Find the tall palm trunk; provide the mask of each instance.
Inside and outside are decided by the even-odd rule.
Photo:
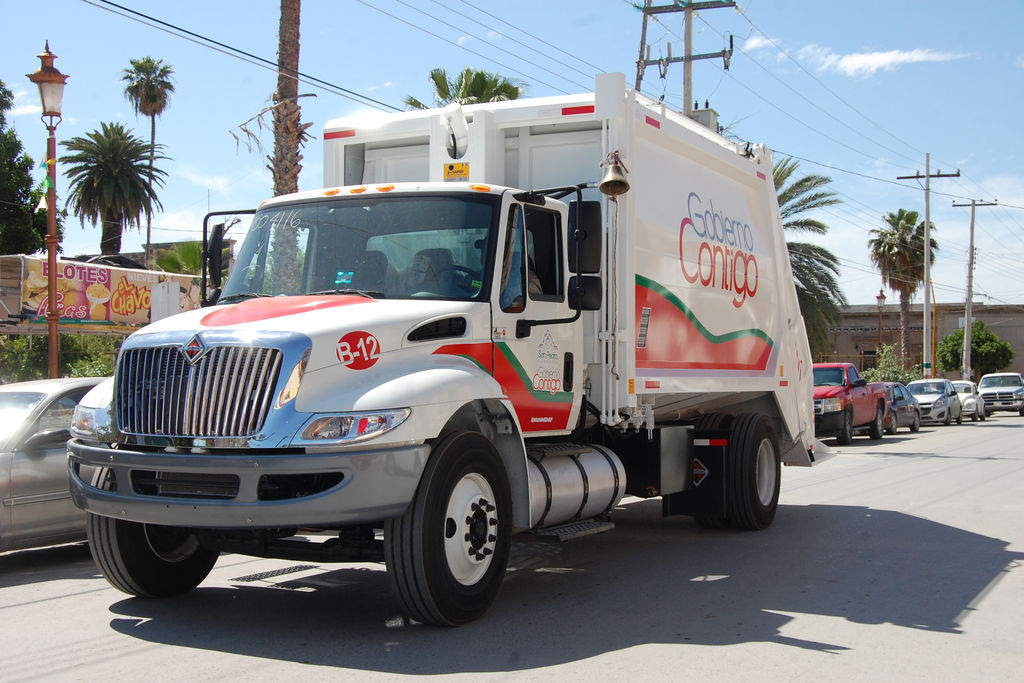
[[[149,174],[148,184],[152,195],[152,184],[153,170],[155,151],[155,139],[156,115],[155,113],[150,116],[151,120],[151,139],[148,162]],[[152,263],[151,228],[152,218],[152,211],[147,209],[146,216],[146,240],[144,262],[147,268],[151,267]]]
[[[908,352],[908,322],[910,318],[910,295],[904,291],[900,291],[900,340],[901,362],[902,369],[906,370],[907,366]]]
[[[121,249],[122,221],[115,213],[111,211],[104,210],[100,212],[101,234],[101,239],[100,244],[101,250],[101,254],[108,255],[119,254]]]
[[[274,196],[298,191],[298,176],[301,169],[299,150],[302,132],[298,102],[298,79],[300,0],[281,0],[279,27],[278,75],[277,88],[274,98],[273,122],[275,143],[271,167]],[[273,261],[271,271],[275,291],[298,292],[298,278],[296,268],[298,258],[297,231],[278,226],[273,237]]]

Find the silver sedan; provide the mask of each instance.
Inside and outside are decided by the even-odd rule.
[[[85,538],[85,514],[73,505],[68,488],[67,443],[74,408],[85,394],[103,378],[69,378],[15,383],[0,386],[0,551],[20,549],[81,540]]]

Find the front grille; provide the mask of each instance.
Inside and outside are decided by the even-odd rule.
[[[178,346],[129,349],[123,353],[118,366],[116,395],[118,426],[125,434],[182,437],[241,437],[254,435],[260,430],[269,410],[282,361],[282,354],[278,349],[238,346],[211,347],[195,364],[189,364]]]
[[[1014,391],[1007,391],[1003,392],[997,392],[987,393],[983,395],[983,399],[990,402],[997,401],[1009,401],[1017,399]]]

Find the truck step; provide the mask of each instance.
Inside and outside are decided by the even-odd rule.
[[[576,522],[572,522],[545,528],[535,531],[532,535],[537,540],[562,542],[612,530],[615,525],[611,520],[592,519]]]

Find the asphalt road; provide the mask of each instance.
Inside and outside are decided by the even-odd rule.
[[[563,544],[514,542],[513,563],[495,606],[479,621],[455,630],[404,623],[381,565],[315,565],[226,555],[200,588],[184,597],[163,601],[135,600],[110,588],[96,572],[84,544],[0,554],[0,681],[55,680],[385,680],[422,675],[465,680],[622,681],[641,677],[652,680],[1024,680],[1024,448],[1024,418],[1002,412],[986,422],[900,433],[877,442],[858,436],[850,447],[833,447],[836,457],[811,469],[784,469],[782,503],[774,525],[764,532],[705,531],[688,518],[661,518],[659,500],[627,499],[616,513],[614,531]]]

